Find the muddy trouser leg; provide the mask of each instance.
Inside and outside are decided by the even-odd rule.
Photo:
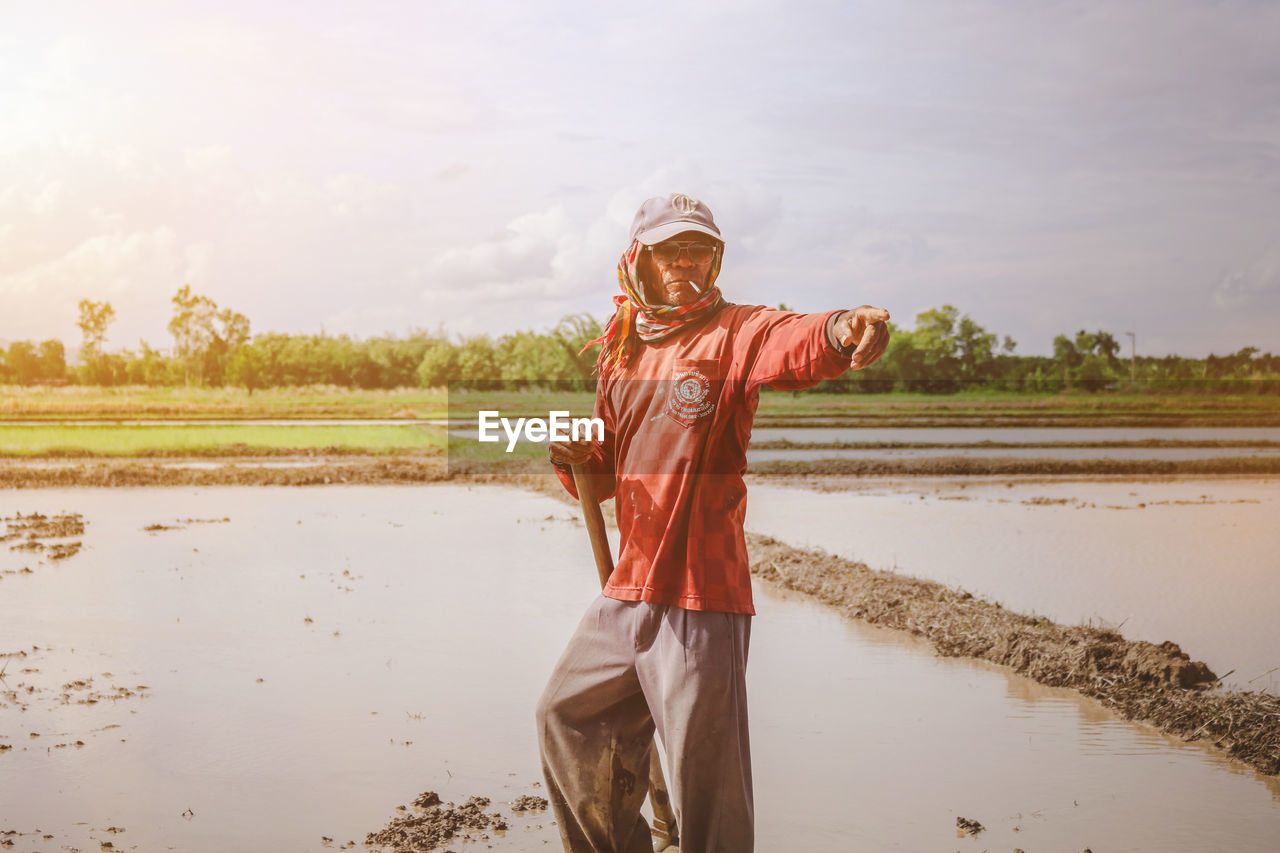
[[[566,850],[572,853],[652,853],[649,827],[640,812],[648,787],[648,771],[654,726],[636,671],[636,604],[601,597],[591,605],[557,664],[537,707],[537,724],[545,781]]]
[[[750,853],[754,843],[754,817],[745,678],[751,621],[750,615],[691,611],[675,607],[642,605],[646,608],[640,635],[648,641],[637,652],[638,675],[650,704],[666,755],[672,796],[677,809],[681,853]]]

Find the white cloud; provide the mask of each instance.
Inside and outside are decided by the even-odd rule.
[[[31,200],[29,206],[30,211],[37,216],[47,216],[56,214],[64,182],[60,180],[54,180],[47,183]]]
[[[197,175],[205,174],[227,164],[232,156],[232,148],[227,145],[207,145],[205,146],[184,148],[182,152],[186,167],[193,173]]]
[[[1254,258],[1251,262],[1224,275],[1213,289],[1213,303],[1222,310],[1241,310],[1273,308],[1280,304],[1280,242],[1274,242]]]
[[[563,270],[564,262],[561,257],[581,235],[579,229],[571,224],[562,206],[554,206],[545,210],[524,215],[511,222],[500,235],[474,244],[440,251],[428,266],[429,293],[478,288],[491,290],[512,287],[520,288],[536,282],[544,286],[556,280],[558,269]]]
[[[0,274],[0,298],[6,306],[7,336],[40,339],[57,336],[70,343],[78,338],[75,323],[78,302],[83,299],[111,301],[118,314],[144,315],[151,323],[151,339],[163,335],[165,304],[155,297],[163,292],[165,301],[180,283],[198,273],[208,247],[181,244],[172,228],[162,226],[147,231],[94,234],[62,255],[14,272]],[[112,335],[115,340],[130,342],[132,335]]]
[[[987,2],[905,4],[753,1],[746,5],[663,5],[639,17],[600,7],[533,9],[489,4],[375,6],[357,18],[322,4],[303,19],[284,19],[244,5],[194,16],[186,6],[154,2],[134,16],[87,4],[75,15],[31,3],[13,19],[0,61],[6,112],[0,164],[0,294],[12,297],[0,322],[5,339],[73,327],[73,299],[115,294],[120,338],[163,338],[169,297],[182,282],[251,317],[256,329],[313,332],[322,324],[361,335],[443,324],[458,332],[536,328],[576,310],[604,314],[616,289],[613,271],[637,206],[648,196],[684,191],[710,203],[730,245],[722,278],[731,299],[817,308],[882,299],[898,318],[949,301],[1030,352],[1046,351],[1054,333],[1140,316],[1145,337],[1187,353],[1273,338],[1280,321],[1276,252],[1280,73],[1274,60],[1280,17],[1277,4],[1145,0],[1096,6]],[[1213,327],[1202,335],[1186,317],[1215,311]]]

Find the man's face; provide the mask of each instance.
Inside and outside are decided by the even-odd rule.
[[[718,245],[712,238],[699,232],[684,232],[642,251],[650,266],[649,274],[643,277],[649,287],[649,298],[658,304],[681,305],[695,301],[707,292],[709,279]]]

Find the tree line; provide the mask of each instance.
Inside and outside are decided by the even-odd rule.
[[[264,333],[251,334],[249,318],[183,286],[172,298],[173,314],[168,326],[173,344],[166,352],[141,341],[136,349],[106,350],[105,340],[116,313],[108,301],[81,300],[77,324],[83,337],[76,360],[70,364],[61,340],[16,341],[0,349],[0,384],[48,384],[239,387],[250,390],[320,384],[363,389],[443,386],[454,380],[523,386],[593,378],[595,350],[579,354],[585,344],[600,334],[603,321],[586,314],[568,315],[547,331],[451,338],[443,332],[414,331],[404,336],[387,335],[361,339],[345,335]],[[819,385],[824,391],[949,393],[972,387],[1047,393],[1073,389],[1094,392],[1116,387],[1280,392],[1280,357],[1248,346],[1232,354],[1199,359],[1176,356],[1124,358],[1118,338],[1103,329],[1056,336],[1052,356],[1019,356],[1013,338],[994,334],[950,304],[919,313],[911,330],[891,324],[891,345],[877,365]]]

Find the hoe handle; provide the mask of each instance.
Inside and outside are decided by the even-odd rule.
[[[573,477],[583,511],[584,519],[590,538],[594,558],[602,589],[606,584],[614,569],[614,565],[603,517],[596,494],[594,481],[584,464],[572,465]]]

